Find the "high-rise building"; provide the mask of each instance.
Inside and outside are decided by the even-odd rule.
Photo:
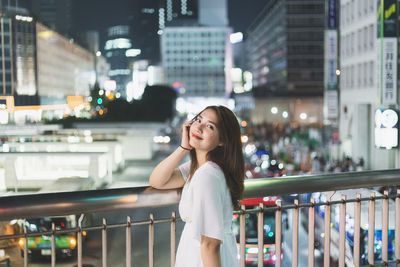
[[[248,65],[253,75],[253,83],[257,94],[262,95],[314,95],[322,96],[324,85],[324,53],[325,1],[321,0],[304,3],[300,1],[288,0],[273,0],[268,2],[265,8],[252,24],[247,32],[246,51],[248,59]]]
[[[340,0],[340,122],[339,127],[340,131],[341,149],[342,154],[351,157],[356,161],[363,158],[366,168],[375,169],[400,168],[400,158],[398,130],[399,122],[394,124],[399,109],[398,68],[398,26],[397,1],[364,1]],[[380,10],[379,5],[384,2],[384,7]],[[379,25],[382,17],[383,24]]]
[[[257,97],[255,107],[253,120],[259,122],[265,121],[286,123],[293,122],[304,124],[313,123],[323,123],[324,64],[325,1],[321,0],[303,2],[294,0],[272,0],[267,2],[265,7],[251,25],[247,32],[246,48],[247,66],[252,75],[253,95]]]
[[[36,21],[34,17],[30,16],[28,11],[17,5],[12,6],[9,0],[6,6],[3,0],[1,4],[0,21],[0,110],[1,115],[0,123],[8,123],[10,119],[16,123],[23,123],[27,121],[38,121],[49,110],[57,112],[61,118],[64,113],[83,109],[85,105],[85,96],[88,96],[90,87],[94,81],[94,62],[92,53],[73,43],[67,38]]]
[[[110,65],[109,77],[116,82],[116,91],[120,93],[123,98],[126,98],[126,88],[128,84],[132,78],[132,73],[129,65],[131,57],[136,57],[142,52],[138,49],[133,49],[132,42],[130,37],[129,26],[125,25],[119,25],[108,28],[107,33],[107,40],[104,47],[105,55]]]
[[[72,0],[31,0],[31,10],[34,15],[43,23],[48,27],[61,33],[65,35],[71,35],[72,19]]]
[[[133,45],[142,51],[138,59],[143,59],[148,60],[150,64],[157,64],[160,60],[160,37],[165,27],[174,23],[177,21],[197,21],[198,12],[197,11],[197,0],[181,0],[177,1],[169,0],[136,0],[132,2],[132,14],[130,21]]]
[[[36,66],[36,40],[35,42],[36,31],[35,22],[33,18],[27,15],[28,11],[17,5],[10,5],[9,1],[6,6],[3,0],[1,7],[2,11],[0,14],[0,36],[1,47],[0,56],[0,95],[13,97],[13,104],[18,105],[27,105],[38,104],[37,83],[37,79],[35,70]]]
[[[162,55],[162,65],[164,69],[165,77],[166,81],[181,92],[186,97],[194,96],[213,97],[224,97],[232,90],[230,75],[230,71],[232,67],[232,51],[229,39],[231,29],[227,27],[166,27],[161,39]]]
[[[180,92],[186,97],[222,97],[228,96],[232,89],[231,72],[233,61],[233,55],[232,48],[229,37],[232,32],[231,28],[227,27],[227,11],[226,0],[220,0],[216,1],[199,1],[198,12],[199,21],[190,26],[178,23],[172,24],[164,29],[161,37],[162,61],[166,81],[175,88],[180,89]],[[213,10],[212,16],[208,13]]]

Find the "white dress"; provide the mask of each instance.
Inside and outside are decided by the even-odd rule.
[[[202,235],[221,240],[220,253],[222,267],[235,267],[239,266],[238,255],[235,237],[231,231],[233,210],[230,195],[223,172],[219,166],[213,162],[209,161],[197,169],[190,181],[187,180],[190,166],[190,161],[178,167],[186,181],[179,205],[179,212],[181,217],[185,224],[178,247],[176,259],[175,267],[203,267],[200,250],[200,241]]]

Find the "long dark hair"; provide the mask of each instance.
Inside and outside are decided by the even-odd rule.
[[[209,109],[214,111],[218,118],[217,126],[219,131],[219,139],[223,146],[218,146],[207,154],[207,160],[216,163],[222,170],[225,176],[227,186],[230,192],[233,206],[237,208],[244,189],[244,161],[242,147],[240,127],[237,119],[234,113],[229,109],[223,106],[208,106],[197,115],[195,116],[194,120],[205,110]],[[189,177],[192,177],[198,166],[195,149],[190,151],[191,164]]]

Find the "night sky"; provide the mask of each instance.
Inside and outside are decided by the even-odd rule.
[[[73,21],[73,26],[74,32],[80,32],[88,30],[98,30],[103,36],[106,28],[110,26],[127,23],[132,9],[132,1],[128,0],[109,0],[105,1],[93,0],[74,0]],[[228,0],[228,13],[230,25],[236,31],[240,31],[245,32],[248,27],[269,0]]]

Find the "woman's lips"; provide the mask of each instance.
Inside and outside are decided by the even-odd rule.
[[[201,137],[197,135],[192,133],[192,137],[199,140],[200,140],[204,139],[202,138]]]

